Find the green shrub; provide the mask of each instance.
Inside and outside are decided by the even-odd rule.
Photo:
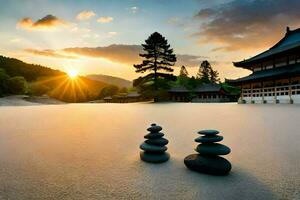
[[[119,91],[119,88],[117,86],[113,85],[109,85],[109,86],[103,88],[100,93],[99,96],[100,100],[101,99],[105,97],[116,95]]]
[[[43,84],[38,83],[34,83],[30,85],[29,88],[29,93],[30,95],[39,96],[43,95],[50,91],[50,87],[47,86]]]
[[[10,77],[8,77],[10,76],[6,74],[5,70],[0,68],[0,96],[5,95],[3,94],[7,93],[7,82]]]
[[[14,76],[16,77],[12,77],[7,80],[7,87],[10,94],[25,94],[27,91],[27,83],[24,77],[20,76]]]

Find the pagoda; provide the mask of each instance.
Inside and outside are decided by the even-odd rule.
[[[247,69],[253,72],[248,76],[233,80],[227,80],[227,82],[239,87],[241,90],[241,95],[239,99],[239,103],[300,103],[300,28],[295,30],[291,30],[287,27],[285,36],[271,48],[251,58],[238,62],[233,63],[235,67]]]

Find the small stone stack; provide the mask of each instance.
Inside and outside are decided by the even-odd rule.
[[[219,131],[215,130],[203,130],[198,132],[201,136],[195,139],[195,142],[200,143],[195,150],[200,154],[192,154],[186,157],[184,160],[185,165],[191,170],[203,173],[214,175],[225,175],[229,173],[231,169],[231,165],[229,161],[224,158],[218,155],[226,155],[230,153],[230,148],[224,145],[217,143],[223,140],[223,137],[219,135]]]
[[[155,124],[151,124],[151,126],[146,130],[150,132],[151,133],[149,133],[143,137],[147,139],[145,142],[140,145],[140,149],[144,150],[140,152],[140,157],[142,161],[153,163],[161,163],[167,161],[170,157],[169,153],[166,152],[167,148],[168,147],[164,146],[168,144],[168,140],[162,137],[165,135],[161,132],[160,132],[163,128]]]

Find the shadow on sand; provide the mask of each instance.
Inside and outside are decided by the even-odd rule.
[[[146,198],[161,199],[224,199],[277,199],[276,195],[265,185],[255,177],[248,172],[233,165],[233,171],[227,176],[214,176],[202,174],[188,170],[180,160],[173,158],[166,163],[158,164],[149,164],[141,161],[136,163],[137,167],[137,173],[141,175],[135,178],[139,179],[136,183],[135,187],[142,191],[141,195]]]

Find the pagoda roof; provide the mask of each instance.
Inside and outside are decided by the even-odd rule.
[[[174,86],[168,91],[171,92],[176,92],[179,93],[177,92],[181,93],[179,92],[185,93],[186,92],[190,92],[190,90],[189,90],[183,86],[179,85],[175,86]]]
[[[195,92],[219,92],[221,90],[222,86],[219,84],[211,83],[209,84],[204,84],[200,86],[193,90]]]
[[[279,54],[285,52],[289,50],[295,49],[300,47],[300,28],[299,28],[295,30],[290,30],[290,28],[288,26],[287,29],[285,36],[277,43],[274,46],[267,50],[255,56],[245,60],[238,62],[233,62],[234,66],[239,67],[243,67],[247,68],[250,65],[254,63]]]
[[[296,64],[291,65],[284,67],[279,67],[265,70],[259,71],[253,73],[248,76],[234,80],[227,80],[228,83],[234,83],[249,82],[253,81],[264,80],[272,78],[281,77],[290,77],[295,76],[300,74],[300,63],[298,63]]]
[[[137,92],[131,92],[127,94],[127,97],[140,97],[141,95]]]

